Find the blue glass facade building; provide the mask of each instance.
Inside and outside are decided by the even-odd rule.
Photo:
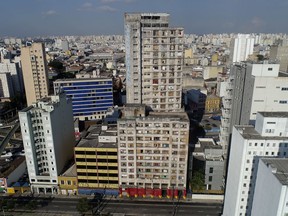
[[[113,106],[113,87],[112,78],[90,78],[88,79],[65,79],[57,80],[53,83],[54,85],[54,93],[57,93],[61,89],[66,93],[67,97],[71,98],[73,107],[73,115],[75,118],[79,118],[79,120],[86,120],[101,119],[105,117],[108,109]]]

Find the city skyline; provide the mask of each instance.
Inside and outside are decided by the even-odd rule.
[[[288,25],[286,21],[288,17],[287,13],[288,3],[283,0],[270,1],[266,0],[262,1],[258,0],[249,1],[245,0],[240,1],[236,0],[231,1],[223,0],[216,2],[208,0],[198,2],[181,0],[177,1],[173,0],[157,0],[153,1],[149,0],[144,1],[136,0],[90,0],[84,1],[66,0],[56,1],[34,0],[20,1],[15,0],[2,2],[2,10],[0,18],[6,22],[2,27],[0,36],[13,36],[17,37],[34,36],[69,35],[98,35],[123,34],[124,13],[133,11],[140,12],[166,12],[171,14],[171,21],[172,26],[180,26],[184,28],[186,33],[190,34],[221,33],[287,33]]]

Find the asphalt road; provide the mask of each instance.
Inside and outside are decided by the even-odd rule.
[[[138,201],[107,199],[101,201],[93,200],[89,200],[94,207],[94,212],[98,211],[98,212],[103,214],[114,213],[122,213],[128,216],[137,215],[142,216],[157,215],[162,216],[166,215],[177,216],[219,216],[222,210],[222,205],[213,203],[198,203],[176,202],[150,201]],[[27,205],[32,202],[36,203],[37,208],[34,209],[33,212],[60,213],[71,213],[71,215],[77,215],[77,211],[76,206],[78,202],[78,199],[72,198],[33,198],[22,197],[18,198],[12,198],[16,203],[16,211],[22,211],[27,210]]]

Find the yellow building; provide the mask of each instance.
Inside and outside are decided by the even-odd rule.
[[[213,95],[209,95],[206,97],[205,108],[205,113],[211,113],[220,111],[221,99],[220,97]]]
[[[78,182],[78,187],[81,188],[94,189],[92,188],[105,189],[118,189],[118,177],[117,142],[117,132],[116,128],[108,126],[100,126],[94,125],[89,128],[87,137],[81,140],[75,148],[75,161],[77,170]]]
[[[194,56],[193,55],[193,51],[191,47],[190,49],[188,49],[184,50],[184,64],[193,64],[193,60]]]
[[[66,170],[62,175],[58,176],[59,188],[60,193],[63,195],[77,195],[78,193],[78,185],[76,168],[76,164],[74,164]]]
[[[219,53],[214,53],[211,58],[211,61],[213,66],[216,65],[217,65],[219,55],[217,54]]]

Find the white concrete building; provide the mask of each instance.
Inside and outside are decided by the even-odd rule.
[[[70,160],[73,156],[73,148],[75,144],[74,127],[71,101],[66,99],[66,94],[60,94],[60,95],[44,98],[19,112],[19,116],[25,154],[31,188],[32,191],[36,193],[53,193],[57,192],[58,186],[58,176],[63,170],[68,160]]]
[[[226,90],[224,95],[222,98],[222,115],[220,133],[220,142],[225,152],[226,152],[228,147],[230,134],[234,125],[243,125],[254,124],[257,112],[264,111],[264,112],[279,111],[288,111],[288,77],[279,72],[279,64],[274,64],[266,62],[262,63],[258,63],[244,62],[246,63],[235,64],[231,69],[229,78],[226,82]]]
[[[127,103],[145,104],[150,107],[155,111],[169,112],[172,111],[179,111],[181,108],[182,82],[183,60],[183,49],[184,33],[183,28],[174,28],[168,27],[169,23],[169,14],[161,13],[125,13],[125,39],[126,61],[126,77]]]
[[[266,159],[260,159],[258,167],[257,177],[255,190],[254,194],[252,211],[251,215],[272,216],[284,216],[288,215],[288,184],[287,180],[288,170],[288,158],[268,158]]]
[[[259,158],[264,157],[286,157],[288,154],[288,112],[259,112],[257,115],[255,128],[252,126],[235,126],[233,129],[227,179],[224,205],[223,216],[238,216],[251,215],[255,185],[257,178],[257,171]]]
[[[231,63],[234,63],[243,61],[247,60],[248,56],[254,53],[253,52],[253,51],[255,39],[252,35],[248,34],[239,34],[234,38],[232,39],[230,49],[230,59]]]
[[[21,67],[19,62],[11,62],[11,60],[9,59],[3,59],[1,63],[0,64],[0,73],[11,73],[13,91],[16,93],[23,94],[24,92],[24,85],[22,71]]]
[[[14,96],[14,92],[13,90],[11,74],[9,73],[1,73],[0,71],[0,98],[9,98]]]

